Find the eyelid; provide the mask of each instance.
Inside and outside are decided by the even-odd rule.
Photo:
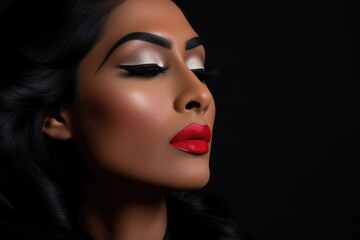
[[[155,67],[160,69],[166,69],[166,67],[164,66],[162,66],[156,63],[142,63],[140,64],[117,64],[118,68],[129,69],[134,68],[138,68]]]
[[[144,66],[157,66],[163,68],[165,68],[165,65],[160,64],[151,62],[147,63],[143,63],[131,64],[118,64],[117,66],[121,68],[122,67],[134,67],[139,66],[137,67]]]
[[[126,48],[120,55],[121,57],[121,61],[117,63],[119,63],[119,65],[130,65],[151,64],[156,64],[160,66],[164,66],[165,64],[165,60],[163,54],[160,52],[154,49],[147,47],[135,45],[130,48]]]
[[[197,56],[192,56],[186,59],[186,64],[189,68],[190,69],[195,69],[204,68],[204,62],[202,58],[200,56],[196,55]]]
[[[167,69],[168,68],[164,66],[160,66],[157,64],[149,63],[151,64],[147,64],[127,65],[118,65],[118,68],[125,70],[130,76],[151,77],[154,77],[165,72]]]

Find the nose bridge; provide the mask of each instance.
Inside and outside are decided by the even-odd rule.
[[[198,79],[196,75],[185,65],[187,64],[182,64],[181,66],[177,67],[175,75],[176,75],[177,89],[178,94],[175,100],[174,105],[176,111],[181,112],[194,111],[201,114],[205,113],[207,111],[210,104],[213,99],[213,97],[210,91],[206,85]]]

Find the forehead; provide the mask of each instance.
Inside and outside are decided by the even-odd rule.
[[[103,32],[103,39],[106,41],[114,41],[132,32],[151,32],[168,38],[175,43],[178,42],[184,42],[196,35],[196,34],[179,8],[170,0],[126,0],[115,8],[108,19]]]

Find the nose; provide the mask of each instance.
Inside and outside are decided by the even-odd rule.
[[[192,71],[186,67],[187,68],[177,73],[177,78],[176,80],[178,84],[178,93],[174,103],[174,107],[177,112],[195,112],[198,114],[205,114],[208,110],[210,105],[213,100],[213,97],[210,91],[204,82],[200,81]]]

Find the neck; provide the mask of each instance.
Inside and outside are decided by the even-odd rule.
[[[90,178],[85,182],[83,203],[79,213],[80,224],[87,233],[96,239],[103,240],[162,240],[166,231],[167,221],[167,215],[165,198],[166,194],[161,191],[137,184],[124,181],[121,184],[108,181],[99,181],[99,179]]]

